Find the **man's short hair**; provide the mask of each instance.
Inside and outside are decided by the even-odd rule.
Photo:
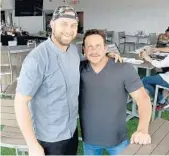
[[[89,29],[91,30],[87,30],[84,35],[82,47],[83,46],[84,48],[85,44],[85,40],[88,36],[93,35],[100,35],[103,39],[105,45],[106,43],[106,36],[104,31],[103,30],[95,29]]]

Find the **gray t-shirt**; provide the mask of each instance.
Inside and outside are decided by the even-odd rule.
[[[88,61],[81,62],[81,66],[80,69],[81,73],[80,86],[79,105],[80,109],[79,111],[80,115],[80,119],[83,139],[85,143],[106,147],[111,147],[117,145],[126,139],[127,139],[126,118],[126,110],[128,93],[135,91],[142,87],[142,83],[135,69],[131,64],[123,63],[116,63],[110,58],[108,62],[102,71],[97,74],[91,67]]]
[[[71,138],[75,131],[77,125],[78,109],[78,103],[79,87],[80,75],[79,71],[80,59],[77,50],[76,46],[70,45],[67,52],[63,52],[58,48],[54,45],[50,38],[42,43],[32,51],[30,53],[26,58],[23,63],[18,82],[16,91],[24,95],[33,97],[30,103],[31,114],[32,116],[33,125],[37,139],[48,142],[55,142]]]

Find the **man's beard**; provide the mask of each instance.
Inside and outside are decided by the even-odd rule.
[[[65,46],[69,46],[70,44],[73,40],[73,39],[68,43],[64,43],[61,38],[60,36],[57,36],[54,32],[52,33],[55,39],[60,45]]]

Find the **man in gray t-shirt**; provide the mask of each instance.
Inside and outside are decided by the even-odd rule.
[[[149,144],[151,141],[150,135],[148,133],[148,128],[151,115],[151,105],[149,97],[144,88],[138,75],[136,71],[132,65],[124,63],[115,63],[113,59],[108,59],[105,55],[106,50],[105,39],[104,34],[100,31],[94,29],[86,32],[84,36],[84,53],[87,57],[88,61],[81,62],[80,71],[81,73],[80,86],[79,107],[81,128],[82,130],[82,135],[84,143],[84,154],[87,155],[93,154],[94,155],[100,155],[103,148],[105,148],[111,155],[118,154],[127,147],[128,143],[127,136],[126,121],[126,106],[128,94],[132,96],[136,102],[138,106],[139,116],[139,122],[137,130],[132,136],[131,143],[145,144]]]

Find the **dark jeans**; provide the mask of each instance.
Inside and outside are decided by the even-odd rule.
[[[144,87],[148,90],[151,96],[154,97],[155,95],[155,86],[158,85],[169,88],[169,84],[165,81],[164,81],[160,75],[153,75],[155,76],[150,76],[143,78],[143,81],[142,79]],[[160,91],[158,94],[158,103],[162,103],[161,102],[163,99],[162,93]]]
[[[40,144],[43,148],[45,153],[45,155],[75,155],[77,154],[78,144],[78,131],[76,128],[76,130],[73,137],[70,139],[57,142],[46,142],[38,140]]]

